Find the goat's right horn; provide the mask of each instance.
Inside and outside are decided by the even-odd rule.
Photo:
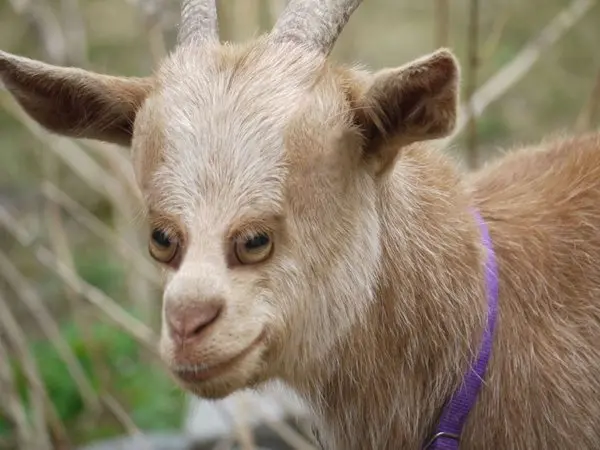
[[[332,48],[351,15],[363,0],[290,0],[288,5],[274,26],[271,35],[273,39],[281,41],[294,41],[300,44],[320,51],[326,55],[330,53]]]
[[[180,44],[190,41],[197,41],[218,40],[218,22],[216,4],[216,0],[183,0],[181,8],[181,22],[178,34],[178,41]]]

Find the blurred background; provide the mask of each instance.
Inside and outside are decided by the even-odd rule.
[[[187,398],[169,378],[154,352],[160,316],[160,274],[146,253],[146,229],[126,149],[49,135],[25,116],[5,91],[0,90],[0,449],[153,449],[230,448],[314,449],[307,437],[304,408],[281,388],[259,394],[234,396],[225,402],[207,403]],[[499,148],[537,141],[551,134],[595,129],[600,121],[600,9],[594,0],[420,0],[369,0],[359,7],[342,34],[332,55],[338,62],[358,62],[371,69],[400,65],[440,46],[450,46],[460,59],[463,75],[461,115],[456,135],[440,144],[470,169],[500,152]],[[115,75],[147,75],[173,46],[179,14],[178,0],[0,0],[0,49],[57,64],[72,65]],[[245,40],[271,27],[285,0],[223,0],[218,2],[222,40]]]

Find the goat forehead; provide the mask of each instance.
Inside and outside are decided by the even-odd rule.
[[[253,160],[249,157],[237,157],[238,152],[221,155],[216,151],[212,149],[207,151],[197,150],[195,157],[186,162],[187,158],[167,158],[162,166],[157,169],[153,176],[153,193],[151,203],[153,208],[167,214],[177,216],[186,223],[200,226],[197,222],[200,218],[210,227],[231,222],[239,215],[277,215],[281,213],[287,169],[282,159],[276,161],[274,157],[264,157]]]
[[[222,214],[230,215],[237,210],[259,206],[269,196],[275,202],[281,195],[286,170],[282,134],[277,124],[271,123],[257,111],[252,117],[221,109],[217,105],[209,115],[200,112],[195,119],[183,124],[177,114],[167,114],[162,162],[153,176],[154,189],[160,193],[161,209],[191,218],[197,210],[203,210],[205,216],[211,208],[220,210]],[[214,217],[215,220],[225,220],[225,217]]]
[[[254,110],[267,109],[269,116],[284,119],[289,112],[290,104],[314,85],[324,61],[322,58],[294,47],[283,46],[273,47],[265,44],[261,40],[244,46],[220,46],[197,49],[181,47],[164,64],[158,74],[159,83],[163,86],[162,95],[169,99],[178,101],[177,110],[189,119],[200,112],[204,115],[212,115],[216,113],[236,113],[241,116],[251,114]]]
[[[212,220],[230,220],[232,215],[248,209],[261,210],[275,215],[281,208],[286,170],[286,161],[283,142],[286,125],[308,91],[318,66],[312,59],[312,70],[307,63],[299,64],[303,56],[282,56],[278,59],[271,53],[258,51],[256,55],[245,53],[236,57],[219,53],[198,58],[194,54],[182,59],[176,58],[163,74],[163,85],[156,103],[162,117],[162,161],[153,174],[154,207],[192,221],[200,210],[204,218],[214,208]]]

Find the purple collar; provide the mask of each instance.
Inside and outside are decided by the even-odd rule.
[[[475,366],[470,368],[464,379],[463,383],[454,394],[443,410],[436,432],[429,442],[425,445],[424,450],[455,450],[459,449],[460,436],[468,415],[475,403],[484,378],[492,347],[492,340],[496,323],[498,300],[498,270],[495,255],[487,225],[477,211],[473,211],[480,228],[482,236],[482,241],[487,251],[486,270],[485,276],[488,305],[488,314],[487,323],[478,357]]]

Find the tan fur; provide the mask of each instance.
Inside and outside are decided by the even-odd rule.
[[[100,97],[110,112],[121,111],[129,119],[132,93],[139,107],[131,137],[132,159],[151,223],[179,236],[183,250],[177,265],[169,269],[163,302],[171,309],[192,311],[204,302],[221,301],[226,309],[194,345],[180,346],[164,326],[160,346],[163,357],[173,370],[201,371],[225,363],[220,374],[205,382],[180,382],[186,389],[209,399],[279,378],[295,389],[313,409],[325,448],[339,450],[419,448],[434,429],[442,406],[457,386],[478,347],[487,311],[483,276],[484,248],[470,207],[478,208],[489,225],[500,268],[499,318],[488,375],[463,437],[461,449],[596,449],[600,437],[600,135],[556,139],[510,153],[477,173],[462,175],[454,161],[423,142],[450,133],[455,123],[459,72],[453,56],[445,49],[396,69],[374,73],[330,65],[323,52],[263,37],[247,44],[223,47],[216,42],[180,46],[166,59],[151,80],[113,79],[105,91],[102,76],[56,68],[0,53],[0,77],[29,113],[52,131],[80,135],[79,124],[63,106],[68,99],[78,110],[91,113]],[[268,261],[252,266],[231,265],[232,238],[265,230],[273,233],[275,249]],[[88,135],[114,141],[103,117],[90,114],[85,126]],[[56,108],[54,122],[39,113]]]

